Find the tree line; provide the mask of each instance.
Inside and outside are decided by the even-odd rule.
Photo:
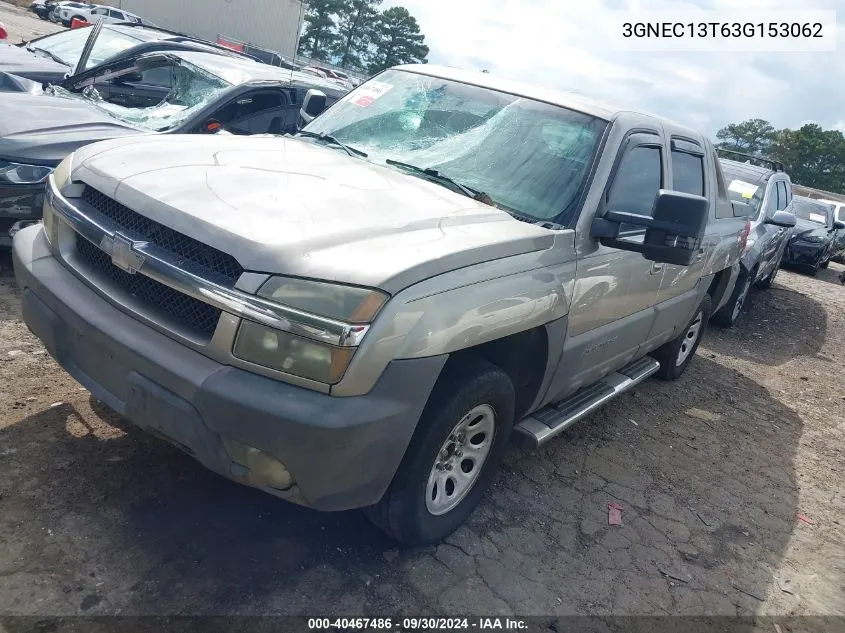
[[[730,124],[719,130],[716,135],[719,140],[718,147],[760,156],[770,157],[783,163],[793,183],[837,193],[845,193],[845,137],[839,130],[826,130],[814,123],[806,124],[797,129],[777,129],[767,121],[760,119],[750,119],[740,123]]]
[[[371,73],[375,73],[392,66],[405,63],[425,63],[429,50],[416,19],[404,7],[392,7],[383,11],[379,10],[382,0],[308,0],[299,49],[299,53],[315,59]]]

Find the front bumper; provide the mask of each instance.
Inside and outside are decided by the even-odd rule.
[[[380,499],[398,467],[446,356],[392,362],[369,394],[355,397],[333,397],[218,363],[139,322],[101,298],[51,255],[42,227],[29,227],[15,235],[13,254],[15,272],[23,297],[23,319],[63,368],[100,399],[141,428],[170,441],[219,474],[318,510],[341,510],[371,505]],[[292,488],[284,492],[256,484],[242,465],[234,463],[224,447],[222,437],[257,448],[283,463],[296,481]]]
[[[18,222],[23,221],[35,222],[41,219],[45,190],[45,185],[43,183],[32,185],[0,185],[0,248],[10,248],[12,244],[12,238],[9,234],[10,229]]]

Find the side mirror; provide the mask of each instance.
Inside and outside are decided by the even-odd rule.
[[[835,221],[834,222],[834,229],[837,230],[841,230],[845,229],[845,222],[837,220]]]
[[[325,111],[327,103],[327,98],[326,94],[319,90],[315,89],[309,89],[306,94],[300,112],[300,128],[308,124]]]
[[[780,210],[782,211],[776,211],[770,218],[766,218],[764,223],[786,228],[793,228],[796,224],[796,216],[788,212]]]
[[[752,215],[751,207],[748,203],[737,201],[731,201],[732,206],[733,210],[733,217],[737,218],[748,217]]]
[[[709,217],[709,201],[705,197],[660,189],[655,199],[651,216],[629,213],[609,211],[602,217],[594,219],[591,229],[591,236],[598,238],[604,245],[624,250],[642,253],[645,258],[657,262],[686,266],[691,264],[700,249]],[[642,243],[633,240],[619,239],[619,230],[623,223],[644,228],[646,232]]]

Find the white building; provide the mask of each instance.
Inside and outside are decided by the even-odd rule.
[[[108,3],[136,14],[148,21],[164,28],[215,41],[218,35],[222,35],[280,53],[283,57],[294,57],[305,9],[303,0],[112,0]]]

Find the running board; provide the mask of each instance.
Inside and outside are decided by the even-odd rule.
[[[653,374],[660,368],[660,363],[652,358],[646,356],[605,377],[600,381],[590,386],[583,388],[565,400],[549,405],[522,419],[515,427],[514,441],[525,447],[535,448],[543,444],[620,394],[627,391]]]

